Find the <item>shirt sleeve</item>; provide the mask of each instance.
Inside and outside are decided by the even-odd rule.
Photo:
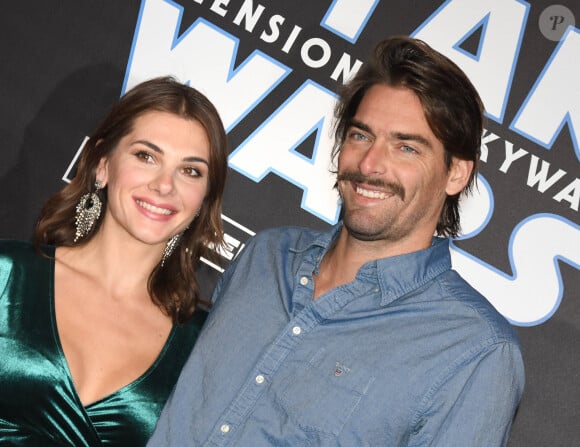
[[[505,340],[468,353],[449,367],[443,375],[436,380],[424,398],[422,407],[413,423],[409,446],[452,447],[491,447],[506,446],[514,415],[522,395],[525,381],[523,363],[520,349],[517,344]]]
[[[225,270],[218,279],[214,288],[211,299],[212,304],[216,304],[220,297],[222,293],[222,290],[225,286],[230,281],[233,274],[236,269],[238,264],[242,263],[252,250],[254,246],[257,239],[257,236],[252,236],[246,241],[245,246],[241,253],[232,261],[230,263]]]

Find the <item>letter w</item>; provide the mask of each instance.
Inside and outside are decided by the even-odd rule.
[[[231,129],[289,74],[290,69],[259,51],[255,51],[235,69],[234,66],[238,43],[237,39],[202,18],[197,19],[193,24],[179,35],[179,31],[184,8],[170,0],[143,0],[125,80],[123,92],[142,81],[153,77],[170,74],[203,92],[216,106],[227,130]]]

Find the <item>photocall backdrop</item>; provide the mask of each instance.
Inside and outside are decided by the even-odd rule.
[[[267,227],[291,224],[325,228],[336,222],[340,209],[330,165],[332,111],[337,89],[365,63],[374,44],[386,36],[402,34],[421,38],[462,66],[479,91],[486,107],[487,120],[483,137],[481,170],[476,193],[461,205],[464,236],[452,243],[453,266],[490,300],[515,327],[523,343],[527,375],[526,391],[514,425],[510,446],[572,446],[580,440],[580,300],[580,229],[578,218],[580,195],[580,29],[580,7],[576,1],[470,0],[431,1],[387,0],[299,0],[284,2],[269,0],[104,0],[96,1],[60,0],[49,2],[7,2],[0,13],[0,98],[2,158],[0,165],[0,237],[28,239],[43,200],[67,182],[85,138],[93,131],[114,100],[139,81],[169,73],[203,91],[216,104],[228,133],[230,172],[223,211],[229,250],[223,254],[226,264],[240,252],[251,235]],[[208,263],[202,273],[208,294],[220,270]]]

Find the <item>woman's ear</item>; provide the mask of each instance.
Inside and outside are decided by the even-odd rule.
[[[96,172],[95,179],[104,187],[106,186],[108,179],[108,160],[106,157],[102,157],[104,158],[101,158],[97,167]]]
[[[474,164],[473,161],[453,157],[451,165],[449,169],[446,191],[447,195],[453,196],[459,193],[464,189],[468,182],[472,172]]]
[[[101,183],[102,187],[106,186],[108,179],[108,161],[107,157],[102,157],[100,160],[96,170],[95,180]],[[96,142],[95,147],[98,147],[104,140],[100,139]]]

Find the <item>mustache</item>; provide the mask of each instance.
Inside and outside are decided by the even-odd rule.
[[[372,186],[380,187],[387,190],[387,192],[394,194],[398,196],[403,200],[405,196],[405,191],[402,185],[398,183],[391,182],[387,182],[377,178],[371,178],[364,176],[361,172],[345,171],[337,174],[337,182],[346,181],[355,183],[366,184]]]

